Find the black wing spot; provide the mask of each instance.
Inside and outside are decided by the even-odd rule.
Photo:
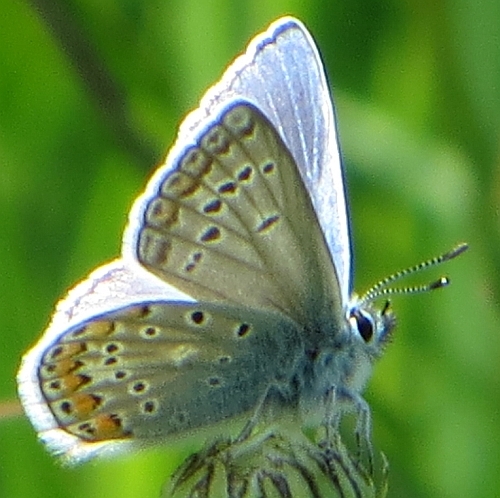
[[[218,199],[215,199],[204,206],[203,209],[204,213],[209,214],[216,213],[220,212],[222,206],[222,202]]]
[[[237,334],[239,337],[243,337],[248,334],[248,333],[250,330],[250,325],[243,323],[238,327]]]
[[[62,346],[57,346],[52,350],[51,355],[50,355],[52,359],[54,359],[58,356],[62,354],[64,349],[63,348]]]
[[[235,182],[230,181],[222,185],[218,188],[218,192],[221,194],[232,194],[236,191],[237,187]]]
[[[268,229],[273,225],[280,219],[280,215],[274,215],[265,219],[257,228],[257,232],[260,233]]]
[[[263,173],[268,174],[272,173],[273,172],[275,168],[275,164],[272,162],[268,162],[270,163],[265,164],[262,169]]]
[[[146,318],[151,312],[151,307],[146,305],[144,306],[142,306],[139,311],[139,318]]]
[[[151,414],[157,411],[157,406],[155,402],[151,400],[147,401],[143,404],[143,409],[144,413]]]
[[[145,383],[141,381],[137,381],[132,387],[133,391],[137,393],[141,393],[145,391],[147,387]]]
[[[157,335],[157,331],[155,327],[148,327],[144,330],[144,334],[149,337],[153,337],[153,336]]]
[[[118,345],[115,344],[115,343],[111,343],[107,345],[105,349],[107,353],[111,354],[117,352],[119,349]]]
[[[60,407],[61,411],[67,415],[71,414],[73,410],[72,404],[68,401],[63,401],[60,405]]]
[[[246,166],[238,175],[238,179],[240,182],[247,181],[250,179],[252,173],[252,169],[250,166]]]
[[[212,242],[219,239],[221,235],[220,231],[217,227],[213,226],[212,225],[201,237],[201,241],[204,242]]]
[[[202,257],[203,256],[201,252],[197,252],[192,255],[191,260],[185,267],[185,271],[189,273],[190,272],[191,272],[196,268],[197,264],[201,261]]]
[[[194,323],[198,325],[202,324],[205,319],[204,313],[201,311],[196,311],[191,314],[191,318]]]

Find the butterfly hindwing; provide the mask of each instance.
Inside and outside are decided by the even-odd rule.
[[[176,304],[156,302],[129,307],[86,322],[68,332],[45,351],[39,370],[40,384],[43,395],[60,427],[84,441],[93,442],[130,438],[144,440],[190,431],[254,409],[271,386],[287,385],[301,353],[301,345],[297,325],[280,314],[264,313],[246,308],[196,304]]]

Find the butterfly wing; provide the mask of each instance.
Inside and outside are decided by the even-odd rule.
[[[334,264],[337,281],[332,287],[335,301],[347,304],[350,293],[350,240],[343,179],[332,104],[322,63],[314,42],[305,27],[295,19],[286,17],[278,20],[263,33],[254,38],[243,55],[237,58],[228,68],[220,81],[205,94],[198,109],[189,114],[181,126],[176,144],[169,154],[163,167],[155,174],[142,198],[138,200],[131,214],[129,227],[124,240],[124,256],[135,258],[137,246],[137,220],[142,218],[147,207],[156,196],[160,186],[171,172],[179,167],[188,147],[198,147],[200,136],[206,133],[207,125],[227,107],[240,100],[247,101],[257,107],[271,123],[290,152],[312,204]]]
[[[51,414],[39,436],[51,448],[72,462],[115,451],[121,446],[134,445],[139,446],[165,439],[168,435],[189,434],[199,427],[207,428],[222,420],[246,413],[255,408],[273,386],[279,389],[289,383],[301,353],[301,340],[295,323],[281,315],[238,307],[187,303],[142,302],[138,304],[79,323],[43,351],[38,370],[40,391]]]
[[[221,115],[213,117],[207,128],[179,158],[174,170],[156,177],[148,189],[148,196],[141,200],[135,230],[136,258],[151,272],[198,300],[232,302],[258,308],[266,307],[280,310],[304,324],[313,323],[318,317],[332,314],[335,273],[312,205],[293,159],[272,125],[258,109],[246,102],[236,102],[224,109]]]

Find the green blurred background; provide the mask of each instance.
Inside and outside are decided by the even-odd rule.
[[[4,414],[16,396],[15,374],[21,355],[45,328],[56,300],[93,268],[118,255],[129,208],[175,137],[177,125],[252,36],[283,14],[294,14],[307,24],[321,49],[334,95],[350,195],[356,267],[355,287],[361,291],[386,274],[434,255],[463,240],[470,242],[470,251],[444,268],[415,277],[417,282],[425,282],[443,272],[452,274],[453,286],[431,294],[393,299],[400,323],[393,342],[378,365],[366,394],[372,406],[376,447],[385,451],[391,466],[389,497],[500,497],[500,338],[498,305],[500,298],[499,164],[500,124],[500,3],[496,0],[458,0],[451,2],[360,0],[329,1],[197,0],[65,0],[24,2],[4,0],[0,16],[0,391]],[[194,448],[172,451],[165,447],[73,469],[60,468],[38,442],[26,417],[0,419],[0,497],[64,497],[155,497],[180,458]]]

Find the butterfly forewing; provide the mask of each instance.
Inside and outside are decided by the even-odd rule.
[[[143,223],[138,232],[138,259],[150,271],[198,300],[228,301],[255,307],[274,307],[301,321],[325,312],[331,313],[332,285],[338,286],[326,246],[311,203],[293,159],[282,140],[262,113],[250,104],[239,102],[223,112],[199,138],[196,145],[186,150],[173,170],[158,184],[157,193],[146,203]]]
[[[150,303],[131,307],[88,322],[70,331],[44,353],[39,371],[41,390],[60,427],[88,442],[130,438],[147,439],[192,430],[254,409],[273,385],[280,389],[288,384],[301,351],[301,343],[296,325],[282,315],[227,306]]]
[[[188,116],[181,126],[176,146],[190,142],[198,130],[222,108],[239,99],[243,99],[252,103],[268,118],[281,137],[294,158],[312,202],[333,259],[339,284],[337,299],[347,302],[351,291],[351,277],[349,229],[341,164],[332,103],[326,77],[320,55],[311,36],[299,20],[284,16],[271,25],[267,31],[254,38],[245,52],[230,65],[219,82],[210,89],[203,98],[199,107]]]

